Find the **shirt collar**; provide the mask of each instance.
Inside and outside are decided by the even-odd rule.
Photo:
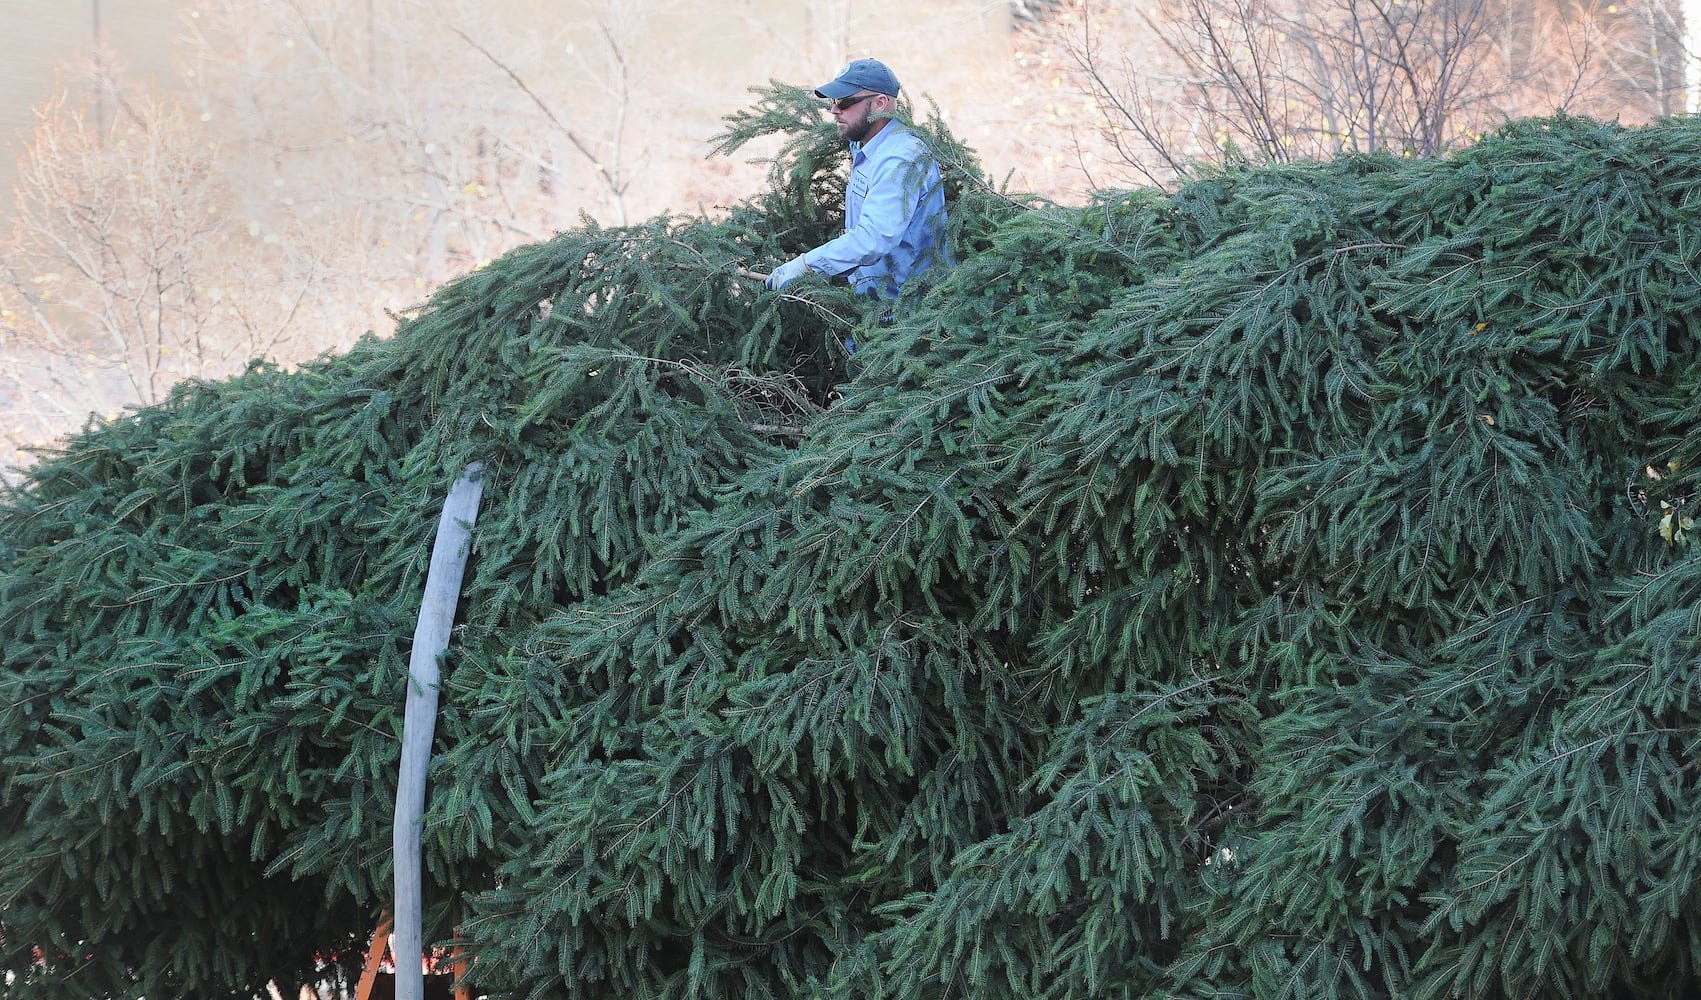
[[[850,154],[854,158],[860,155],[866,155],[892,132],[900,127],[895,119],[889,119],[887,126],[883,127],[866,143],[853,141],[849,145]]]

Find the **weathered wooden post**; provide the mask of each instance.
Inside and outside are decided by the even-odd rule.
[[[394,922],[395,993],[397,1000],[423,1000],[423,968],[421,865],[421,820],[439,696],[439,662],[448,645],[482,487],[482,463],[474,462],[465,469],[446,499],[437,530],[411,652],[393,830]]]

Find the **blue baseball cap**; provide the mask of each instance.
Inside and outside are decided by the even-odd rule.
[[[814,92],[816,96],[834,100],[847,97],[861,90],[865,90],[896,97],[899,91],[899,82],[894,73],[883,63],[874,59],[866,58],[852,61],[842,68],[833,80],[819,87]]]

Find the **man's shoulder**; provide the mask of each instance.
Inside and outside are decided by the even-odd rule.
[[[918,161],[930,157],[926,145],[923,141],[912,129],[894,118],[875,138],[866,148],[869,156],[883,158],[898,158],[911,161]]]

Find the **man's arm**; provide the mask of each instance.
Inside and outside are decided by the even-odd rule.
[[[920,165],[897,155],[873,162],[858,219],[844,234],[806,253],[804,257],[810,270],[837,276],[872,263],[896,249],[922,199],[925,173]]]

